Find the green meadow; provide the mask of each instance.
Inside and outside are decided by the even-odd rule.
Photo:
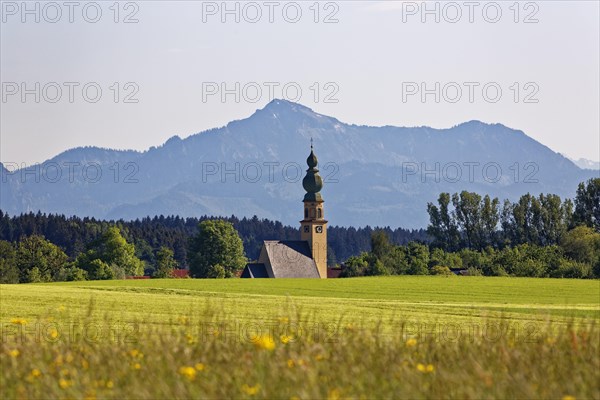
[[[422,398],[493,398],[504,397],[551,398],[600,398],[600,280],[480,277],[400,276],[325,280],[241,280],[199,280],[193,279],[102,281],[36,284],[0,285],[0,321],[2,329],[0,392],[1,398],[348,398],[399,397]]]
[[[94,304],[97,318],[108,314],[117,319],[150,321],[154,323],[167,323],[180,315],[200,315],[207,308],[230,319],[253,320],[267,320],[289,312],[293,308],[321,321],[332,322],[342,318],[347,322],[386,322],[416,318],[420,321],[454,322],[466,320],[498,318],[526,321],[564,321],[572,318],[594,320],[600,319],[600,281],[593,280],[482,277],[400,276],[326,280],[283,279],[275,280],[198,280],[194,279],[160,280],[94,281],[0,286],[1,311],[0,316],[4,321],[12,317],[35,319],[48,313],[61,306],[71,315],[87,313],[90,303]]]

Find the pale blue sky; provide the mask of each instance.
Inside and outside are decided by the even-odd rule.
[[[319,24],[314,22],[313,1],[300,3],[302,16],[297,24],[285,21],[282,8],[288,6],[286,17],[294,18],[294,8],[283,1],[274,10],[275,23],[268,23],[268,7],[257,1],[264,15],[258,23],[244,21],[244,3],[240,3],[240,24],[230,15],[224,24],[218,15],[203,15],[215,2],[136,2],[138,23],[114,23],[111,2],[101,2],[102,16],[97,24],[84,21],[81,8],[73,10],[74,23],[69,23],[66,7],[59,22],[33,21],[31,14],[23,24],[20,11],[3,5],[1,33],[1,80],[3,84],[0,160],[7,162],[41,162],[69,148],[86,145],[141,150],[160,144],[173,135],[185,136],[246,117],[269,101],[268,87],[263,82],[278,82],[274,97],[282,97],[281,86],[295,81],[302,90],[301,103],[343,121],[354,124],[447,127],[475,119],[520,129],[554,150],[576,158],[600,159],[599,85],[599,2],[519,2],[519,22],[515,24],[513,2],[498,2],[503,13],[498,23],[486,22],[482,9],[486,5],[487,17],[493,20],[495,9],[483,2],[473,11],[474,23],[468,23],[468,9],[459,1],[463,17],[456,23],[447,22],[457,11],[440,4],[440,23],[436,23],[431,14],[423,24],[420,13],[409,15],[412,6],[422,4],[407,2],[320,2]],[[259,82],[264,92],[255,104],[246,99],[236,103],[230,94],[224,104],[217,95],[202,99],[204,82],[235,83]],[[461,100],[454,103],[428,95],[424,104],[416,94],[403,101],[402,90],[412,81],[433,88],[436,83],[458,82],[464,91]],[[52,86],[37,104],[32,93],[21,102],[20,94],[6,95],[12,82],[34,88],[34,83],[58,82],[63,88],[62,98],[54,104],[45,100],[54,96]],[[81,96],[81,86],[95,81],[104,92],[98,103],[89,103]],[[495,104],[483,98],[481,88],[489,82],[502,88],[502,97]],[[125,95],[134,89],[122,85],[133,81],[139,88],[137,104],[123,103]],[[338,103],[326,103],[323,96],[336,86],[323,87],[333,81],[340,91],[333,97]],[[72,104],[64,82],[78,82]],[[119,103],[113,103],[112,83],[120,82]],[[465,82],[478,82],[471,104]],[[322,23],[324,16],[333,12],[339,23]],[[537,103],[524,103],[525,96],[536,91]],[[321,96],[315,103],[313,83],[318,82]],[[524,18],[531,13],[538,23],[523,23]],[[119,20],[136,8],[120,9]],[[254,18],[254,10],[246,6],[247,19]],[[515,81],[519,88],[518,102],[514,103]],[[54,18],[55,10],[47,9],[46,19]],[[456,96],[450,84],[446,97]],[[94,9],[88,9],[88,17],[94,18]]]

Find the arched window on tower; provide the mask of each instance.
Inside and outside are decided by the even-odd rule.
[[[321,217],[322,219],[322,209],[320,208],[317,209],[318,215],[319,220]]]
[[[304,213],[304,217],[307,218],[308,218],[308,208],[305,208]]]
[[[311,215],[310,216],[311,218],[315,218],[316,217],[315,213],[315,209],[313,208],[311,208],[310,213]]]

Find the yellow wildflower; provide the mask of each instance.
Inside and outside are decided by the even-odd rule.
[[[141,369],[141,364],[139,363],[134,363],[132,366],[132,368],[137,370]]]
[[[331,390],[330,390],[327,397],[328,400],[337,400],[341,398],[341,394],[339,389],[335,388]]]
[[[315,360],[318,361],[320,361],[324,359],[324,356],[322,354],[318,354],[315,356]]]
[[[285,335],[283,335],[280,336],[280,339],[283,344],[286,344],[293,340],[293,338],[294,337],[283,334]]]
[[[20,353],[18,349],[14,349],[10,351],[9,350],[9,355],[14,358],[18,357]]]
[[[186,378],[191,381],[195,379],[197,371],[194,367],[186,366],[184,366],[179,368],[179,374],[180,374]]]
[[[283,324],[287,324],[289,322],[289,318],[285,317],[282,317],[278,318],[279,322]]]
[[[414,338],[409,338],[405,343],[407,347],[413,347],[417,345],[417,340]]]
[[[32,383],[38,378],[41,376],[41,371],[37,369],[33,369],[30,373],[26,378],[27,381],[31,383]]]
[[[111,389],[115,386],[114,385],[113,381],[109,380],[106,383],[106,387],[110,389]]]
[[[136,349],[133,349],[129,351],[130,356],[133,358],[142,358],[145,356],[140,351]]]
[[[68,380],[61,378],[58,383],[59,383],[60,388],[65,389],[66,389],[73,385],[73,381],[69,380]]]
[[[59,305],[61,306],[57,307],[56,311],[61,312],[65,311],[66,309],[67,308],[63,305]]]
[[[264,335],[256,337],[253,338],[253,342],[256,347],[260,349],[263,349],[271,351],[275,349],[275,343],[273,339],[270,335]]]
[[[576,400],[574,396],[568,395],[566,395],[562,397],[562,400]]]
[[[423,373],[430,373],[434,371],[434,366],[431,364],[429,364],[425,365],[420,363],[418,364],[417,365],[417,370]]]
[[[49,337],[52,339],[56,339],[59,335],[58,330],[56,328],[52,328],[49,333]]]
[[[188,333],[186,333],[186,340],[188,344],[195,344],[197,342],[195,337],[192,335]]]
[[[21,325],[26,325],[28,323],[27,320],[26,320],[22,318],[12,318],[11,321],[12,324]]]
[[[205,369],[205,365],[202,363],[198,363],[195,365],[195,369],[198,371],[203,371]]]
[[[290,359],[289,360],[288,358],[287,363],[288,368],[293,368],[295,364],[294,360]]]
[[[247,384],[243,384],[245,385],[242,385],[242,391],[246,394],[250,396],[256,395],[260,389],[261,388],[260,384],[257,384],[253,386],[248,386]]]

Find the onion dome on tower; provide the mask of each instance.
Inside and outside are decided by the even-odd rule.
[[[303,201],[305,202],[309,201],[316,202],[324,202],[320,193],[319,193],[323,186],[323,182],[318,170],[317,166],[318,164],[318,160],[313,150],[312,139],[311,140],[311,153],[307,159],[307,163],[308,167],[306,176],[304,177],[302,182],[303,186],[307,193],[305,195]]]

